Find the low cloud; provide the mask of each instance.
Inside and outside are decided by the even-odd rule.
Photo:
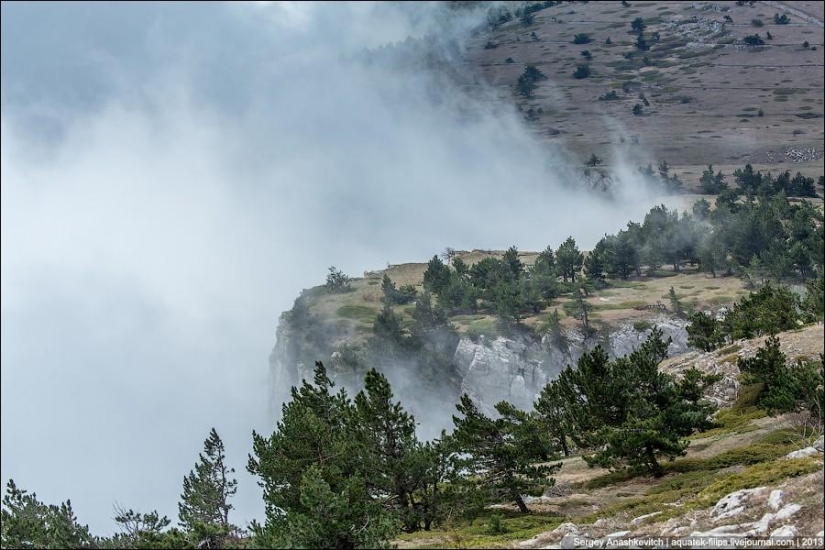
[[[492,95],[466,75],[440,71],[434,36],[460,56],[462,40],[484,14],[456,11],[439,4],[104,4],[2,4],[2,474],[50,503],[71,498],[78,516],[97,533],[112,532],[112,503],[176,517],[182,478],[193,466],[210,426],[222,435],[241,482],[234,520],[240,523],[262,515],[260,491],[244,470],[253,428],[265,433],[273,428],[267,405],[267,356],[274,342],[277,319],[302,289],[321,283],[330,264],[352,275],[404,261],[423,261],[447,247],[544,249],[574,235],[585,249],[645,211],[644,192],[628,173],[618,200],[606,200],[580,190],[566,154],[536,141],[514,109],[490,100]]]

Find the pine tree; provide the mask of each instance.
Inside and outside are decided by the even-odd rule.
[[[599,241],[587,257],[584,263],[584,267],[587,278],[604,284],[606,274],[613,260],[613,247],[615,238],[610,238],[606,236]]]
[[[261,477],[267,518],[264,525],[253,523],[252,528],[255,544],[265,547],[321,547],[342,548],[381,547],[396,533],[399,525],[397,512],[388,507],[388,497],[375,487],[375,483],[392,478],[391,472],[375,478],[375,468],[382,463],[379,451],[398,447],[386,445],[386,430],[381,437],[370,428],[356,427],[361,418],[344,390],[332,393],[334,386],[323,364],[317,362],[313,384],[304,380],[300,388],[292,387],[290,402],[284,403],[282,417],[271,437],[265,438],[253,432],[253,453],[247,467],[251,474]],[[363,397],[365,409],[374,411],[383,410],[385,415],[397,414],[397,426],[407,426],[400,411],[392,406],[382,406],[392,400],[388,386],[384,388],[379,377],[374,375],[371,384],[375,389],[375,399]],[[376,420],[369,425],[379,427],[380,422]]]
[[[451,274],[450,270],[436,254],[428,263],[428,267],[424,274],[423,284],[425,288],[436,295],[440,295],[444,287],[449,283]]]
[[[676,315],[681,317],[684,316],[684,308],[680,300],[675,291],[673,286],[671,286],[668,295],[672,310]]]
[[[370,493],[389,495],[388,505],[397,511],[407,531],[417,530],[419,522],[414,509],[414,494],[418,487],[418,480],[414,478],[411,464],[420,446],[415,434],[415,422],[413,417],[404,410],[400,403],[393,401],[393,393],[389,383],[383,375],[372,369],[365,375],[365,389],[356,395],[351,417],[348,421],[354,433],[354,438],[362,451],[363,469]]]
[[[556,253],[556,261],[565,282],[569,279],[575,282],[577,274],[581,271],[583,263],[583,255],[578,248],[575,241],[572,237],[568,237],[560,246]]]
[[[47,505],[37,500],[36,494],[27,494],[26,490],[19,489],[11,478],[7,484],[7,491],[2,500],[2,510],[0,514],[0,547],[5,548],[95,548],[96,540],[90,533],[88,527],[79,524],[69,500],[59,505]]]
[[[164,516],[160,516],[157,511],[142,513],[115,505],[115,520],[120,531],[100,545],[105,548],[133,548],[142,549],[165,548],[192,548],[202,540],[196,536],[192,537],[175,528],[167,529],[172,520]],[[209,547],[220,547],[219,543]],[[209,539],[208,543],[217,542]]]
[[[656,476],[662,475],[663,471],[657,458],[662,454],[671,459],[684,454],[687,442],[684,438],[695,430],[710,427],[708,418],[713,408],[708,402],[695,400],[695,396],[702,391],[695,386],[701,381],[691,378],[678,385],[672,376],[659,371],[658,365],[665,356],[669,342],[662,341],[662,332],[655,328],[647,341],[630,355],[616,360],[610,364],[607,385],[611,401],[619,405],[615,410],[620,413],[596,430],[595,440],[604,444],[603,448],[585,459],[588,463],[615,468],[623,466],[643,466]]]
[[[328,481],[321,466],[317,463],[308,466],[299,483],[300,509],[289,510],[285,523],[278,534],[281,543],[275,547],[294,548],[330,548],[343,549],[370,548],[390,548],[388,541],[397,531],[397,525],[393,516],[382,512],[380,505],[370,498],[365,481],[362,476],[350,476],[333,485]]]
[[[686,328],[688,335],[688,344],[704,351],[711,351],[715,349],[724,342],[724,335],[719,323],[714,316],[706,314],[703,312],[696,312],[689,317],[689,323]]]
[[[183,479],[183,490],[178,508],[180,525],[186,532],[193,533],[201,540],[208,540],[211,547],[220,546],[221,541],[233,530],[229,520],[229,512],[232,508],[229,499],[237,492],[237,482],[232,476],[236,470],[227,466],[224,444],[216,431],[213,427],[204,443],[204,448],[194,469]]]
[[[548,477],[562,465],[536,465],[535,461],[547,455],[547,449],[537,444],[535,425],[530,420],[528,414],[503,401],[494,406],[500,417],[494,420],[483,414],[465,393],[456,407],[462,417],[452,416],[455,427],[453,435],[456,451],[466,456],[462,464],[477,483],[478,487],[487,493],[491,499],[504,498],[515,502],[522,513],[530,512],[522,495],[533,493],[553,484],[554,480]]]
[[[543,388],[538,399],[534,402],[534,409],[538,416],[539,422],[550,437],[562,451],[565,457],[570,455],[570,449],[567,439],[571,429],[568,413],[565,406],[565,402],[560,391],[559,385],[551,382]]]

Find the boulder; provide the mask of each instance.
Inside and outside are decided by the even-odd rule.
[[[721,498],[714,507],[710,515],[716,522],[725,519],[736,516],[744,512],[746,508],[746,503],[750,497],[764,493],[766,490],[765,486],[752,489],[745,489],[733,492]]]
[[[778,490],[773,490],[770,494],[767,504],[770,509],[776,511],[781,507],[784,494],[782,490],[776,489]]]

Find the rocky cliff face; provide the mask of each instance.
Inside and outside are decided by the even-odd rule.
[[[630,323],[621,325],[605,337],[587,338],[578,330],[565,331],[560,337],[547,334],[539,342],[528,336],[500,337],[493,340],[480,339],[476,343],[465,337],[460,340],[455,355],[455,362],[461,374],[461,392],[470,395],[483,410],[490,412],[497,402],[505,400],[525,409],[530,409],[540,390],[567,365],[576,363],[581,355],[599,345],[604,346],[612,358],[628,354],[638,347],[651,334],[651,329],[640,331]],[[660,315],[651,322],[663,331],[664,338],[673,339],[669,348],[669,356],[681,354],[688,350],[686,328],[687,322],[681,319]]]
[[[529,409],[544,386],[568,364],[575,364],[581,355],[599,345],[604,346],[612,358],[630,353],[646,339],[652,329],[638,330],[630,323],[625,323],[609,333],[587,338],[580,330],[569,330],[559,334],[545,334],[540,341],[531,334],[500,336],[494,339],[479,338],[476,342],[464,336],[458,342],[453,361],[458,371],[444,374],[443,386],[450,386],[452,391],[442,393],[441,398],[447,399],[446,394],[453,393],[455,401],[443,404],[447,419],[452,412],[454,403],[461,393],[467,393],[485,412],[490,413],[497,402],[506,400],[521,408]],[[294,351],[296,342],[300,337],[282,320],[277,333],[277,342],[270,356],[270,367],[275,401],[286,397],[289,388],[303,379],[311,378],[313,365],[301,360]],[[651,324],[661,329],[666,339],[672,338],[669,355],[678,355],[688,350],[687,341],[686,320],[660,315],[651,320]],[[415,392],[415,385],[402,377],[403,383],[398,392],[400,398],[405,392]],[[335,372],[336,359],[334,351],[329,357],[318,357],[331,365],[333,377],[342,374]],[[392,383],[397,386],[398,373],[385,372]]]

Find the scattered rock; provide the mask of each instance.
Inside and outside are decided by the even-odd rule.
[[[771,492],[767,503],[768,507],[775,511],[779,509],[782,505],[783,491],[778,489]]]
[[[701,532],[699,531],[695,531],[691,533],[690,537],[709,537],[721,535],[733,535],[744,536],[739,533],[741,526],[736,524],[732,525],[725,525],[717,527],[708,531]]]
[[[747,532],[748,535],[753,536],[759,536],[764,534],[770,528],[770,523],[774,520],[776,516],[771,513],[766,513],[760,520],[752,524],[752,528]]]
[[[798,512],[803,507],[798,504],[788,504],[776,513],[775,518],[777,520],[784,520],[789,518]]]
[[[822,453],[818,449],[812,446],[811,446],[795,451],[790,452],[786,456],[787,459],[794,459],[803,458],[816,455]]]
[[[579,528],[575,523],[566,522],[568,523],[563,523],[553,530],[553,533],[559,533],[567,535],[568,534],[579,534]]]
[[[630,521],[631,525],[637,525],[641,523],[648,518],[653,517],[654,517],[661,514],[663,512],[655,512],[640,516]]]
[[[769,534],[770,538],[787,537],[794,537],[797,535],[798,531],[794,526],[790,525],[786,525],[774,530]]]
[[[745,503],[751,496],[761,494],[766,490],[765,486],[752,489],[747,489],[736,491],[725,496],[720,499],[715,506],[710,515],[716,521],[736,516],[745,511]]]
[[[584,541],[581,536],[572,534],[568,534],[563,537],[559,543],[559,548],[566,549],[573,549],[579,547],[579,543]]]

